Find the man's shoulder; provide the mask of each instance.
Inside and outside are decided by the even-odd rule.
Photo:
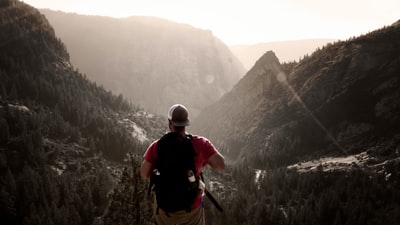
[[[217,152],[217,150],[208,138],[198,135],[193,135],[192,141],[194,149],[198,152],[205,161],[208,160],[211,156]]]
[[[157,148],[158,144],[158,143],[160,139],[156,139],[158,140],[155,140],[149,145],[147,149],[148,149],[148,150]]]
[[[192,135],[192,142],[194,146],[212,146],[212,145],[211,141],[207,138],[203,136],[197,135]]]
[[[209,142],[209,140],[205,137],[198,135],[190,135],[192,136],[192,140],[194,141],[201,142]]]

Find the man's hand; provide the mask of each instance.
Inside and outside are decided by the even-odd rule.
[[[201,193],[204,193],[205,189],[205,183],[201,180],[199,180],[199,188],[201,191]]]

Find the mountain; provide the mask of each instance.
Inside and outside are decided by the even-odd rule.
[[[38,10],[20,1],[0,1],[0,99],[0,220],[2,224],[94,224],[104,215],[112,201],[111,195],[123,172],[129,175],[131,188],[130,197],[136,191],[146,188],[138,176],[132,176],[141,163],[142,155],[150,142],[164,133],[165,121],[160,117],[148,114],[139,107],[129,103],[120,95],[115,95],[90,81],[72,66],[65,45],[55,36],[55,32],[46,19]],[[136,206],[140,205],[143,212],[151,209],[143,199],[144,195],[130,200]],[[135,217],[138,212],[131,210],[125,216]],[[130,152],[130,162],[132,166],[124,162]],[[144,215],[141,219],[149,221]]]
[[[177,102],[187,105],[192,115],[197,115],[199,111],[216,100],[229,90],[244,75],[245,71],[242,65],[230,51],[227,46],[214,36],[211,31],[199,29],[188,25],[176,23],[153,17],[143,17],[137,16],[119,19],[107,17],[81,15],[41,9],[41,11],[48,19],[55,29],[57,35],[66,45],[71,57],[71,62],[91,79],[116,93],[121,93],[128,99],[142,106],[148,111],[164,115],[169,106]]]
[[[369,150],[371,154],[396,155],[396,147],[400,142],[399,86],[400,26],[392,25],[359,37],[327,45],[298,62],[280,64],[278,59],[272,51],[267,52],[258,60],[253,68],[227,93],[219,101],[203,110],[194,126],[199,126],[199,131],[212,139],[222,147],[227,155],[234,159],[249,157],[263,167],[270,166],[284,165],[327,154],[346,155],[358,153]]]
[[[237,45],[229,46],[234,55],[236,55],[243,64],[246,69],[252,68],[257,60],[267,51],[273,51],[276,55],[280,62],[286,62],[299,61],[303,57],[310,54],[319,48],[320,48],[329,43],[337,41],[336,39],[306,39],[302,40],[282,41],[273,42],[259,43],[251,45]]]

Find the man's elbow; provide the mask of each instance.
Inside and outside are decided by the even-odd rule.
[[[225,163],[223,157],[222,159],[216,166],[215,170],[219,170],[218,171],[226,169],[225,168]]]
[[[220,164],[222,165],[217,165],[212,169],[214,169],[218,171],[224,170],[225,168],[225,164]]]

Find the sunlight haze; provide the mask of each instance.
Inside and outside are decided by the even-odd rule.
[[[195,27],[210,30],[227,45],[246,44],[252,44],[265,42],[319,38],[347,39],[354,36],[358,36],[391,24],[400,19],[397,9],[400,9],[400,1],[396,0],[338,0],[334,1],[304,0],[283,0],[279,1],[261,0],[233,1],[221,0],[217,1],[207,0],[198,1],[186,0],[149,0],[143,1],[129,0],[22,0],[26,3],[39,9],[46,8],[68,12],[75,12],[81,14],[109,16],[114,17],[143,16],[152,16],[167,19],[174,22],[189,24]]]

